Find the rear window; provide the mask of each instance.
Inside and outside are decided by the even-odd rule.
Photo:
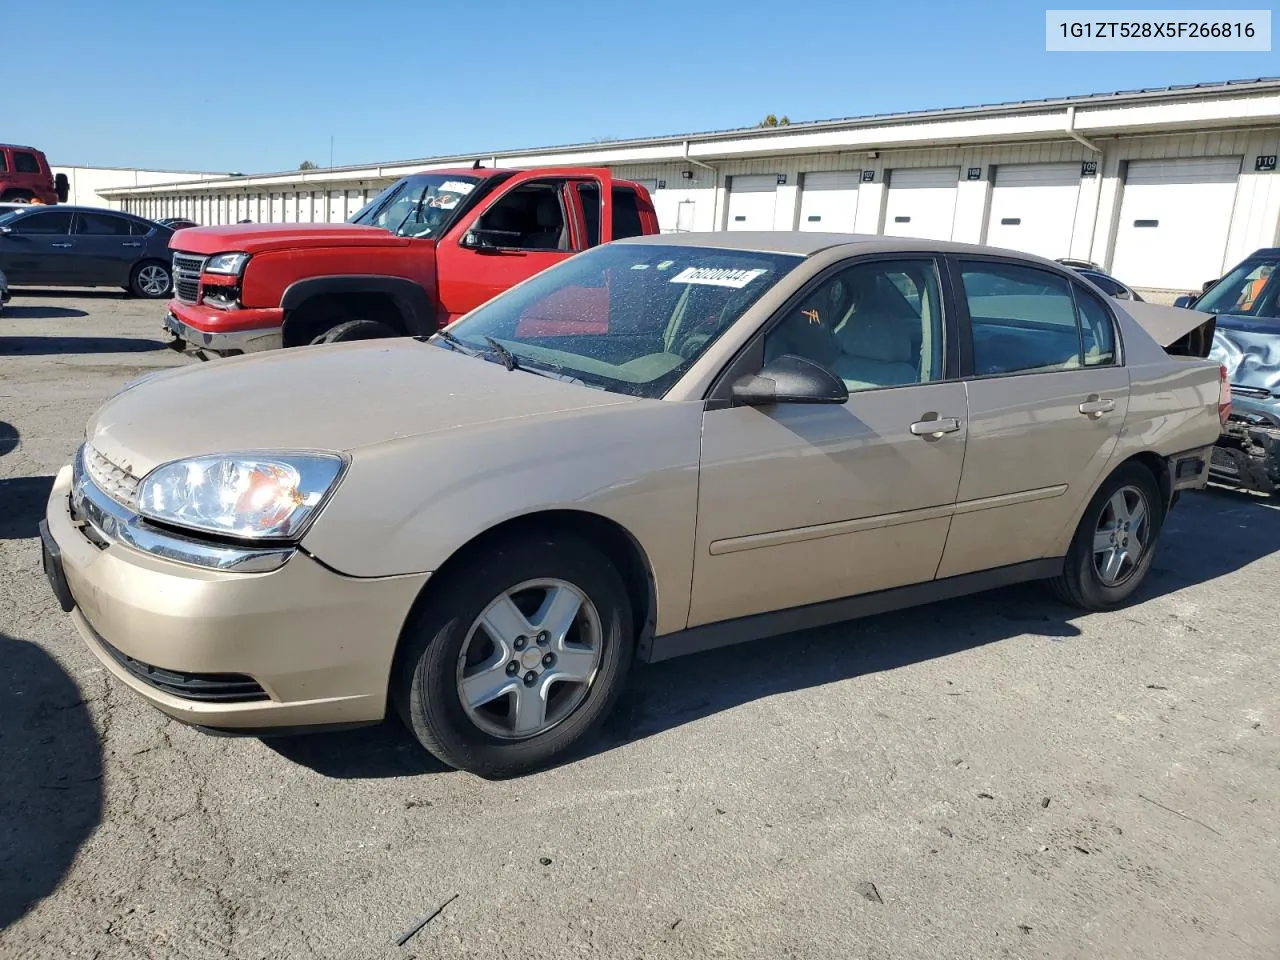
[[[38,161],[34,154],[28,152],[18,151],[14,151],[14,161],[15,171],[20,173],[35,174],[40,173],[40,166]]]
[[[612,190],[613,206],[613,240],[643,235],[644,231],[640,215],[638,201],[635,191],[628,187],[615,186]],[[597,184],[580,182],[577,186],[582,204],[587,235],[587,246],[597,246],[600,242],[600,192]]]

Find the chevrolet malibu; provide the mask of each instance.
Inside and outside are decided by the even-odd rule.
[[[557,760],[581,743],[611,709],[635,659],[652,661],[1022,581],[1043,578],[1076,607],[1101,611],[1130,601],[1148,572],[1164,520],[1182,490],[1201,487],[1231,397],[1218,365],[1207,360],[1213,319],[1197,312],[1110,299],[1069,268],[1030,256],[963,244],[806,233],[733,233],[639,237],[598,247],[528,280],[433,335],[307,348],[158,373],[124,388],[95,414],[73,462],[58,473],[42,528],[44,566],[57,597],[90,648],[114,677],[169,715],[200,727],[258,735],[377,722],[392,708],[441,761],[486,776],[511,776]]]

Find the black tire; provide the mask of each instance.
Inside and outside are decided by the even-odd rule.
[[[334,325],[312,339],[311,344],[325,344],[394,337],[398,335],[392,328],[378,321],[359,319],[351,319]]]
[[[17,189],[7,191],[0,195],[0,202],[25,202],[30,203],[34,198],[34,194],[29,191]]]
[[[173,290],[172,276],[170,266],[161,261],[151,260],[137,263],[130,274],[129,291],[134,296],[145,299],[159,299],[170,296]]]
[[[566,756],[598,727],[616,702],[633,661],[635,640],[630,599],[619,573],[601,552],[579,538],[555,534],[532,534],[488,547],[443,583],[433,583],[431,596],[412,614],[403,635],[392,678],[391,695],[398,713],[426,749],[450,766],[488,778],[501,778],[527,773]],[[517,584],[550,577],[570,583],[589,599],[599,614],[601,649],[599,664],[583,699],[555,725],[526,739],[503,739],[484,730],[468,716],[458,689],[458,664],[473,624],[494,600]]]
[[[1085,510],[1067,555],[1062,574],[1050,581],[1053,590],[1063,601],[1086,610],[1101,611],[1114,609],[1126,603],[1140,587],[1149,571],[1156,550],[1166,511],[1156,479],[1146,467],[1137,463],[1130,463],[1120,468],[1103,483]],[[1113,496],[1126,487],[1140,491],[1146,503],[1149,528],[1142,552],[1123,579],[1113,585],[1104,581],[1095,563],[1094,536]]]

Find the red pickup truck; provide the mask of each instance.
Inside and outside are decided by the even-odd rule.
[[[0,202],[37,203],[51,205],[66,201],[69,195],[69,180],[64,173],[53,175],[44,152],[31,147],[0,143]]]
[[[618,238],[659,232],[651,197],[640,184],[612,179],[607,169],[551,168],[523,172],[475,167],[429,171],[405,177],[384,191],[343,224],[298,223],[187,228],[172,238],[174,296],[164,322],[175,349],[190,349],[203,359],[291,346],[381,337],[428,334],[521,281],[583,249]]]

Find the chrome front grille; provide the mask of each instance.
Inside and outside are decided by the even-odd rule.
[[[197,302],[200,276],[207,258],[196,255],[175,253],[173,257],[173,273],[174,287],[177,298],[182,301],[193,304]]]
[[[82,449],[82,458],[83,468],[94,485],[113,500],[131,509],[136,509],[140,479],[124,468],[112,462],[87,443]]]

